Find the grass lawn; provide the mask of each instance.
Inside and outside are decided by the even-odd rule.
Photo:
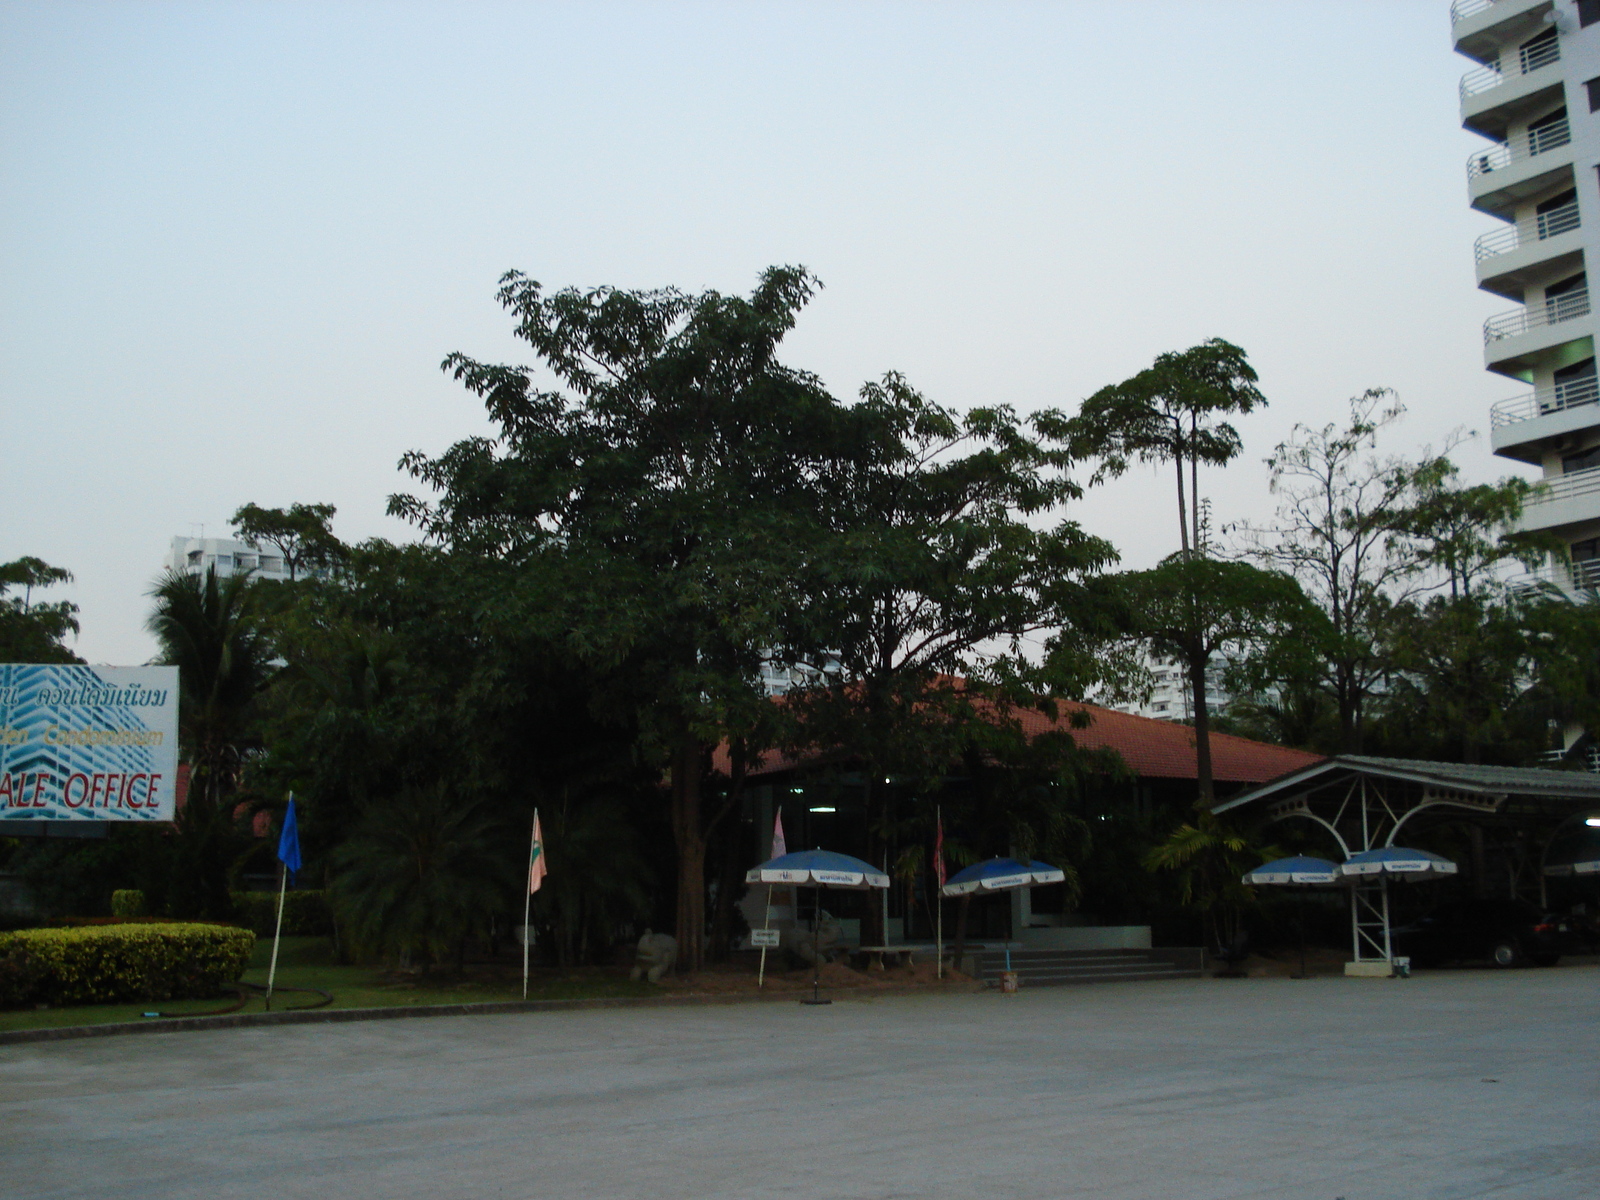
[[[399,978],[373,967],[334,965],[327,938],[283,938],[275,981],[277,987],[315,987],[334,994],[333,1008],[470,1003],[521,999],[520,969],[515,966],[472,966],[466,978]],[[145,1013],[158,1011],[164,1016],[182,1016],[217,1011],[233,1002],[227,999],[101,1005],[0,1012],[0,1031],[147,1020]],[[528,999],[658,996],[662,990],[646,983],[631,983],[624,972],[613,969],[585,968],[565,971],[538,968],[532,975]],[[266,984],[271,940],[259,940],[244,981]],[[273,1011],[314,1003],[320,997],[288,992],[274,996]],[[263,999],[253,997],[239,1012],[263,1012]]]

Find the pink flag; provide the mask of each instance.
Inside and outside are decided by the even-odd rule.
[[[781,857],[787,853],[785,837],[781,821],[781,808],[776,815],[771,847],[771,858]]]
[[[530,895],[538,891],[547,873],[547,867],[539,818],[536,810],[533,827],[530,856],[528,891]]]

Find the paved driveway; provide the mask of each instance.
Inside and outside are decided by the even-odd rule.
[[[1600,969],[1586,966],[1543,971],[1441,973],[1404,981],[1320,979],[1113,984],[999,995],[887,998],[806,1009],[792,1003],[439,1019],[140,1036],[0,1048],[0,1194],[10,1198],[444,1198],[1084,1197],[1123,1200],[1291,1197],[1297,1200],[1487,1197],[1499,1199],[1600,1197]]]

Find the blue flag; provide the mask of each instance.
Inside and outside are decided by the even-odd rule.
[[[283,825],[277,852],[277,856],[284,865],[292,879],[301,867],[302,861],[299,842],[295,804],[291,794]]]

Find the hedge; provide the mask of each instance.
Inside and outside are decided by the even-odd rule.
[[[282,932],[284,936],[323,936],[331,933],[333,924],[325,894],[322,890],[309,889],[286,892]],[[230,893],[237,909],[239,923],[254,931],[258,937],[271,937],[274,933],[277,916],[279,893],[272,891],[241,891]]]
[[[0,1008],[45,1003],[57,1005],[212,997],[241,975],[249,961],[256,938],[249,930],[212,925],[183,923],[137,924],[25,930],[0,935]]]

